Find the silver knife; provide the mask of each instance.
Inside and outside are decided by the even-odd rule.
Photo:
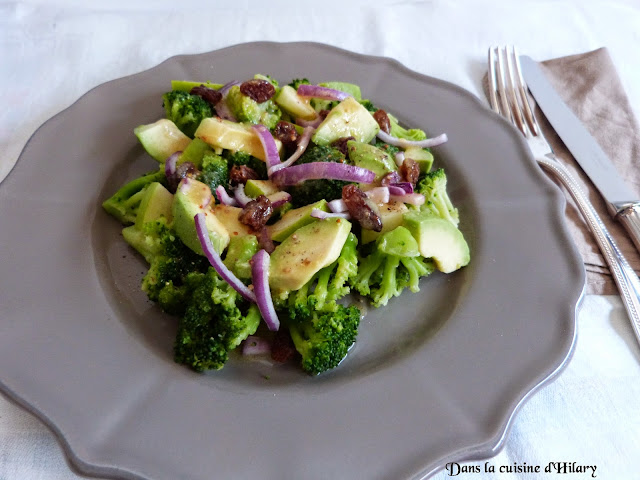
[[[547,119],[558,135],[607,202],[610,214],[624,226],[637,249],[640,253],[640,201],[637,196],[624,182],[603,150],[561,98],[551,85],[537,63],[528,56],[520,56],[523,76],[534,98]]]

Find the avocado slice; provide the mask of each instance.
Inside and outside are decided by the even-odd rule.
[[[341,218],[329,218],[324,220],[320,220],[300,228],[296,232],[285,239],[274,251],[271,255],[269,275],[269,284],[273,290],[278,291],[298,290],[303,286],[321,269],[329,265],[338,259],[339,255],[351,229],[351,223]]]
[[[253,233],[251,228],[239,221],[239,216],[242,211],[242,208],[230,206],[228,205],[218,204],[212,207],[212,210],[216,217],[225,227],[231,238],[249,235]]]
[[[389,173],[397,170],[396,163],[387,152],[368,143],[364,143],[356,141],[347,141],[347,148],[349,159],[354,165],[367,169],[375,173],[375,178],[374,182],[378,182],[383,177]]]
[[[159,182],[152,182],[145,190],[138,209],[135,224],[136,228],[141,228],[146,222],[157,220],[161,218],[165,218],[168,224],[171,223],[173,217],[172,212],[173,195]]]
[[[308,205],[295,209],[290,210],[283,215],[282,218],[272,225],[266,226],[271,239],[277,242],[282,242],[294,232],[300,228],[318,220],[310,215],[314,207],[328,213],[329,209],[326,200],[323,199],[313,204]]]
[[[213,200],[210,188],[205,184],[196,180],[185,178],[180,183],[174,196],[172,205],[173,221],[173,226],[178,236],[186,246],[198,254],[203,255],[203,250],[197,235],[194,218],[197,213],[203,213],[210,238],[214,248],[218,253],[222,253],[227,246],[230,238],[227,230],[216,216],[211,208]]]
[[[333,108],[316,130],[312,138],[313,142],[318,145],[328,145],[340,138],[353,136],[356,141],[368,143],[376,136],[379,131],[379,126],[372,114],[353,97],[348,97]]]
[[[420,173],[426,173],[430,171],[433,164],[434,158],[432,154],[429,150],[418,147],[412,146],[406,148],[404,152],[405,159],[408,158],[413,160],[417,162],[420,168]]]
[[[428,212],[412,211],[404,215],[404,225],[412,234],[418,242],[420,253],[423,257],[433,259],[438,270],[444,273],[450,273],[468,264],[470,260],[470,253],[468,245],[461,232],[448,221]]]
[[[213,147],[217,147],[230,150],[234,152],[241,151],[249,154],[261,160],[265,161],[265,155],[263,146],[257,134],[250,125],[233,122],[216,117],[204,118],[195,133],[195,137],[201,139],[205,142]],[[282,149],[282,143],[277,139],[275,140],[279,153]]]
[[[251,279],[252,275],[251,263],[250,262],[252,258],[259,249],[258,241],[256,235],[246,235],[239,237],[231,237],[225,258],[223,263],[240,279]]]
[[[358,102],[362,99],[360,87],[358,85],[346,82],[334,81],[324,82],[317,84],[320,86],[344,92],[354,97]],[[313,99],[312,103],[316,111],[320,111],[324,109],[330,109],[332,102],[329,100]]]
[[[375,240],[382,234],[395,229],[397,227],[403,224],[404,216],[409,210],[407,206],[403,202],[395,201],[388,202],[390,203],[377,204],[378,208],[378,213],[382,221],[382,228],[381,232],[376,232],[372,230],[362,229],[361,234],[361,242],[363,245],[371,242]]]
[[[203,159],[207,153],[213,153],[213,149],[205,141],[195,137],[183,151],[177,161],[177,165],[187,162],[191,163],[198,169],[202,169]]]
[[[310,101],[298,95],[295,89],[288,85],[284,85],[274,97],[275,103],[284,111],[294,117],[309,121],[315,119],[318,115],[315,109],[310,105]]]
[[[260,195],[268,196],[281,190],[272,181],[268,180],[259,180],[249,179],[245,185],[245,194],[254,199]]]
[[[190,143],[191,139],[179,130],[177,126],[172,121],[163,118],[151,124],[141,125],[133,129],[134,133],[144,148],[151,157],[160,162],[164,162],[172,154],[177,151],[183,151]]]

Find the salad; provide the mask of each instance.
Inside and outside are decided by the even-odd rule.
[[[469,248],[458,226],[458,212],[448,196],[446,171],[434,167],[431,149],[447,141],[445,133],[429,139],[423,129],[402,127],[395,116],[363,98],[359,86],[344,82],[311,83],[308,79],[296,79],[283,86],[271,76],[259,74],[245,81],[225,84],[172,81],[171,90],[163,95],[164,117],[133,131],[146,151],[160,167],[127,183],[102,203],[105,210],[123,224],[123,239],[144,257],[149,266],[140,286],[152,302],[179,319],[173,359],[199,372],[222,369],[234,349],[247,356],[269,355],[277,362],[298,361],[304,371],[315,376],[338,366],[356,340],[362,311],[347,300],[358,294],[375,307],[383,307],[404,291],[419,292],[420,280],[436,271],[448,274],[470,263]]]

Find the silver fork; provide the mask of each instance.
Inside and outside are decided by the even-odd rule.
[[[519,58],[515,47],[490,47],[488,54],[489,99],[492,109],[513,123],[527,139],[530,148],[538,164],[558,179],[570,193],[595,238],[615,280],[638,342],[640,342],[640,280],[623,255],[601,219],[573,176],[556,157],[544,136],[535,118],[527,93],[528,89],[521,74]]]

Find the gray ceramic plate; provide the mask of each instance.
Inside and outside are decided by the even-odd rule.
[[[84,473],[130,479],[201,480],[216,478],[318,479],[414,479],[426,477],[449,461],[491,456],[501,447],[515,411],[528,395],[560,369],[570,356],[575,334],[575,310],[581,296],[584,278],[582,263],[564,227],[562,195],[538,169],[517,132],[459,87],[411,71],[393,60],[359,55],[315,43],[250,43],[200,55],[174,57],[151,70],[102,85],[44,124],[29,141],[14,169],[0,187],[0,243],[3,254],[0,297],[0,357],[2,390],[44,420],[58,435],[72,462]],[[409,124],[436,134],[447,131],[450,141],[437,149],[437,162],[449,172],[450,193],[461,212],[461,226],[471,245],[473,260],[469,266],[453,275],[434,275],[424,280],[420,294],[407,294],[365,317],[358,342],[345,362],[330,374],[311,379],[297,370],[234,359],[222,372],[201,376],[172,363],[171,345],[176,323],[147,301],[138,286],[145,267],[119,237],[119,225],[101,210],[100,203],[126,180],[155,166],[131,134],[134,126],[162,117],[160,96],[174,79],[225,81],[246,78],[259,71],[283,80],[304,76],[316,81],[340,79],[360,84],[365,95]]]

